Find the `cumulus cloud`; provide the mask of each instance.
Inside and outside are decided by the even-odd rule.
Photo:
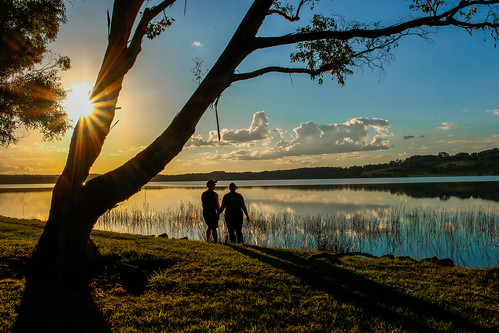
[[[440,124],[443,125],[436,128],[440,129],[445,130],[450,130],[458,125],[456,123],[448,122],[444,122]]]
[[[375,118],[371,119],[358,117],[341,124],[317,125],[312,122],[303,123],[298,127],[294,129],[296,136],[291,142],[287,150],[302,155],[345,152],[373,150],[384,148],[384,140],[381,136],[387,134],[387,130],[390,126],[388,121]],[[378,134],[371,138],[369,134],[369,129],[373,129]]]
[[[274,132],[281,138],[284,138],[287,133],[287,131],[284,131],[286,130],[280,128],[276,128],[275,130],[274,128]]]
[[[494,109],[496,110],[488,110],[485,112],[489,112],[494,114],[495,115],[499,115],[499,109]]]
[[[222,130],[221,133],[222,140],[230,142],[237,143],[247,142],[261,140],[266,140],[271,138],[271,132],[268,128],[269,119],[265,115],[265,111],[259,111],[254,113],[252,122],[249,128],[247,129],[230,130],[226,129]]]
[[[375,118],[371,119],[359,117],[340,124],[318,125],[311,121],[302,123],[298,127],[294,129],[295,136],[291,141],[282,140],[273,146],[266,149],[254,151],[246,150],[242,150],[234,151],[224,156],[225,158],[243,160],[253,160],[276,159],[288,156],[297,156],[330,154],[387,149],[389,148],[389,142],[385,137],[389,135],[388,130],[390,126],[389,121]]]
[[[218,135],[217,131],[210,131],[209,138],[205,140],[201,135],[192,136],[185,146],[192,147],[213,146],[235,144],[243,144],[251,142],[271,139],[271,132],[268,128],[269,120],[264,111],[259,111],[254,113],[252,121],[249,128],[245,129],[235,129],[237,130],[225,129],[221,129],[221,141],[218,143]]]
[[[285,131],[281,129],[269,130],[269,120],[264,111],[259,111],[254,114],[249,128],[233,130],[225,129],[221,130],[221,143],[218,142],[218,136],[216,131],[211,131],[209,136],[206,140],[200,135],[192,136],[186,146],[197,147],[227,145],[236,145],[241,148],[225,154],[221,153],[217,158],[232,160],[274,160],[286,157],[295,157],[302,158],[306,156],[361,152],[366,151],[384,150],[390,148],[390,141],[386,138],[393,135],[389,132],[390,124],[388,120],[373,118],[358,117],[345,122],[325,125],[319,125],[311,121],[301,123],[298,127],[293,129],[293,135],[289,134],[285,135]]]

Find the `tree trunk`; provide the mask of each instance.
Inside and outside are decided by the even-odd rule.
[[[151,179],[161,171],[182,149],[184,145],[192,135],[199,120],[206,110],[232,82],[234,70],[254,48],[255,36],[273,1],[269,0],[255,0],[230,42],[218,60],[194,93],[168,127],[156,140],[140,153],[120,167],[85,183],[90,167],[97,157],[114,116],[114,110],[124,76],[132,66],[138,54],[125,49],[127,38],[115,37],[118,42],[110,42],[93,94],[100,101],[91,123],[80,121],[75,130],[66,167],[54,189],[49,218],[43,234],[37,246],[37,254],[44,257],[56,258],[57,269],[72,271],[75,262],[85,262],[85,251],[91,230],[100,216],[137,192]],[[138,11],[140,6],[133,9]],[[118,11],[115,7],[113,14]]]
[[[109,45],[92,95],[98,103],[91,119],[79,121],[74,131],[66,165],[54,188],[49,217],[27,274],[27,287],[15,328],[16,332],[40,331],[42,327],[50,331],[62,331],[73,322],[80,323],[73,327],[78,331],[100,332],[107,329],[91,298],[88,287],[91,269],[89,246],[91,231],[100,216],[137,192],[166,166],[182,149],[184,145],[194,133],[197,123],[206,110],[232,82],[234,71],[244,58],[254,50],[254,38],[273,0],[256,0],[250,9],[223,53],[194,93],[164,132],[144,150],[123,165],[114,170],[85,182],[91,166],[100,153],[104,141],[110,129],[118,96],[125,75],[132,66],[140,50],[140,45],[131,45],[127,48],[130,24],[122,24],[127,28],[119,33],[113,30],[122,26],[112,24]],[[113,24],[117,13],[126,13],[125,23],[129,23],[132,17],[126,7],[128,3],[134,3],[133,11],[138,12],[143,1],[125,0],[116,2],[113,12]],[[60,317],[52,322],[43,315],[45,308],[52,314],[63,309]],[[81,322],[86,316],[91,317],[89,322]],[[77,312],[83,313],[78,317]]]

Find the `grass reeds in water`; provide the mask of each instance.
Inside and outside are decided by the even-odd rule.
[[[429,257],[450,258],[458,265],[470,267],[489,267],[498,265],[499,258],[498,249],[499,237],[498,210],[492,207],[484,208],[471,208],[454,211],[436,210],[425,208],[408,209],[399,206],[393,208],[374,210],[367,213],[306,216],[286,213],[278,214],[251,213],[251,223],[244,222],[243,229],[246,244],[268,247],[317,251],[346,252],[359,251],[379,256],[386,254],[397,256],[409,256],[418,260]],[[157,235],[165,233],[172,238],[186,238],[203,241],[206,228],[199,207],[189,203],[186,205],[182,204],[178,210],[151,211],[147,206],[133,209],[114,209],[104,215],[99,221],[96,228],[105,230],[147,235]],[[219,233],[221,241],[226,241],[226,231],[222,216],[220,223]]]

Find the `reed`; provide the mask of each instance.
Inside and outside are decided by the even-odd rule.
[[[498,265],[499,228],[498,221],[499,211],[494,207],[478,207],[463,208],[457,211],[435,210],[428,208],[407,208],[402,206],[388,208],[361,213],[304,216],[290,213],[272,214],[252,211],[250,223],[244,223],[243,230],[247,244],[269,247],[318,251],[343,252],[359,251],[377,255],[391,254],[395,256],[409,256],[417,260],[429,257],[450,258],[459,266],[484,268]],[[173,238],[204,239],[206,228],[199,207],[191,203],[183,204],[176,210],[153,211],[147,206],[128,209],[114,209],[105,214],[98,222],[96,228],[102,230],[148,235],[159,235],[164,233]],[[227,242],[226,228],[221,217],[219,232],[221,241]]]

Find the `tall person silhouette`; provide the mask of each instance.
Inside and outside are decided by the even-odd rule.
[[[220,207],[219,204],[219,198],[218,194],[214,191],[216,186],[216,181],[209,180],[206,185],[208,189],[202,193],[201,198],[203,210],[203,215],[205,222],[207,226],[206,235],[206,241],[210,241],[211,236],[213,236],[214,243],[218,242],[217,231],[218,225],[219,215],[218,211]]]

